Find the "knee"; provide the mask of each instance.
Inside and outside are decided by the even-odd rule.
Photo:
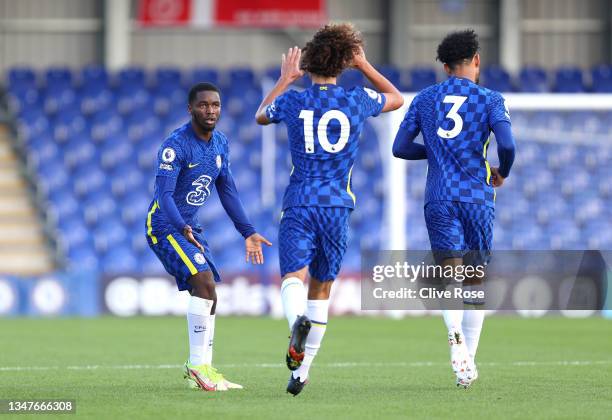
[[[282,279],[283,281],[292,278],[296,278],[305,283],[308,275],[308,267],[303,267],[303,268],[297,271],[285,274]]]
[[[329,299],[330,295],[331,289],[333,282],[331,281],[322,282],[315,279],[311,279],[309,284],[308,297],[309,300],[325,300]]]
[[[205,299],[212,300],[216,303],[217,296],[216,295],[216,291],[214,279],[211,272],[200,272],[190,278],[189,283],[192,288],[191,295]]]

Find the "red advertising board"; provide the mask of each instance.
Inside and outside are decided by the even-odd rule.
[[[297,0],[293,1],[281,0],[140,0],[138,16],[138,23],[144,26],[184,26],[213,27],[218,26],[275,28],[290,27],[318,27],[327,20],[326,5],[326,0]]]
[[[215,21],[217,25],[268,27],[285,27],[290,26],[307,27],[318,26],[325,21],[326,17],[324,0],[303,0],[297,1],[275,0],[223,0],[217,2]]]
[[[138,21],[141,25],[148,26],[175,26],[190,25],[192,16],[192,0],[140,0],[138,14]]]

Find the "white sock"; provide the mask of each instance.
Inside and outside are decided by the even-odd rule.
[[[285,315],[289,324],[289,329],[291,329],[297,317],[303,315],[305,311],[306,294],[303,282],[299,279],[295,277],[291,277],[284,280],[281,285],[281,297]]]
[[[485,315],[485,310],[466,310],[463,316],[462,327],[463,333],[470,357],[474,360],[476,353]]]
[[[312,324],[312,326],[306,341],[304,358],[301,365],[293,374],[294,378],[300,377],[300,380],[303,382],[307,379],[310,367],[319,349],[326,330],[328,315],[329,300],[308,300],[306,313]]]
[[[455,331],[462,333],[462,322],[464,315],[464,310],[443,310],[442,312],[445,324],[449,333]]]
[[[211,308],[213,304],[213,300],[203,299],[195,296],[191,296],[189,303],[187,315],[190,353],[189,360],[192,365],[200,365],[204,363],[207,346],[205,340],[209,322]]]
[[[205,352],[204,363],[212,366],[213,348],[214,337],[215,329],[215,323],[216,315],[210,315],[208,328],[206,334],[205,340],[205,344],[207,347],[207,351]]]

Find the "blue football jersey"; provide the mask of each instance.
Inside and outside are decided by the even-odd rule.
[[[173,199],[184,221],[193,226],[198,225],[195,217],[199,209],[206,201],[210,195],[218,176],[224,171],[229,171],[229,156],[228,141],[225,135],[215,129],[209,142],[198,139],[192,127],[190,121],[172,132],[162,144],[158,152],[156,176],[170,177],[176,179],[176,186],[173,195]],[[174,230],[164,213],[159,207],[160,192],[156,189],[154,199],[150,205],[147,220],[148,235],[153,235],[165,233]]]
[[[482,87],[466,79],[451,77],[446,81],[426,88],[414,98],[402,123],[403,127],[413,133],[422,133],[427,153],[428,167],[425,197],[425,202],[436,201],[457,201],[494,206],[495,193],[490,181],[491,173],[487,158],[487,151],[490,133],[494,124],[500,121],[511,121],[503,96],[499,93]]]
[[[334,84],[314,85],[301,92],[290,90],[279,96],[266,110],[267,118],[274,123],[284,121],[287,126],[293,168],[283,201],[283,209],[300,206],[337,207],[355,208],[355,197],[351,189],[351,173],[358,149],[359,136],[367,117],[379,115],[385,103],[385,96],[368,88],[358,87],[347,90]]]

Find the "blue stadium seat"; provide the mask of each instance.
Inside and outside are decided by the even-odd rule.
[[[80,110],[84,115],[89,116],[98,112],[104,109],[114,107],[115,96],[112,91],[104,88],[93,90],[85,90],[80,94],[78,98],[80,102]]]
[[[168,87],[160,91],[159,90],[154,93],[152,98],[154,111],[158,118],[166,116],[173,109],[182,109],[186,112],[188,97],[187,91],[181,87]]]
[[[144,225],[142,221],[145,220],[144,217],[141,219],[141,223],[136,224],[132,226],[128,230],[128,242],[130,245],[132,251],[134,255],[139,255],[146,251],[151,252],[148,245],[147,238],[145,235]]]
[[[247,67],[237,67],[233,68],[230,68],[228,72],[228,84],[227,86],[231,91],[238,92],[244,89],[254,88],[257,80],[256,79],[255,73],[251,68]]]
[[[123,129],[123,122],[121,117],[112,109],[102,109],[91,117],[91,137],[94,142],[98,143],[111,136],[120,134]]]
[[[592,88],[593,92],[598,93],[612,93],[612,65],[603,64],[598,66],[594,67],[591,72],[592,78]]]
[[[578,93],[584,91],[582,71],[579,68],[569,67],[558,68],[555,74],[555,84],[554,91],[562,93]]]
[[[8,97],[10,109],[16,114],[29,113],[32,109],[36,109],[42,108],[42,99],[38,90],[33,87],[25,87],[22,89],[17,89],[13,90],[9,88],[8,92]]]
[[[366,80],[362,72],[354,69],[347,69],[341,73],[338,79],[338,84],[346,89],[352,88],[356,86],[363,86],[366,84]]]
[[[27,144],[33,139],[47,135],[49,133],[51,126],[48,118],[42,111],[35,109],[30,109],[29,111],[20,115],[18,119],[18,127],[20,136]]]
[[[56,114],[59,110],[63,110],[71,106],[76,107],[77,105],[77,99],[75,90],[73,88],[65,86],[51,86],[46,90],[43,102],[44,109],[48,116]]]
[[[37,185],[40,191],[45,194],[49,194],[50,192],[60,188],[66,187],[69,180],[68,174],[66,170],[62,165],[52,161],[44,161],[39,165],[37,174],[38,176]]]
[[[141,190],[144,185],[145,180],[142,172],[138,167],[130,165],[129,166],[121,165],[115,168],[111,175],[111,191],[115,197],[122,197],[129,194],[134,191]]]
[[[108,74],[106,70],[103,66],[93,64],[84,67],[81,71],[80,79],[81,81],[80,83],[83,90],[88,91],[96,91],[106,89],[108,85]]]
[[[523,92],[547,92],[549,89],[546,71],[541,68],[537,67],[525,67],[520,71],[519,76],[519,90]]]
[[[72,73],[70,69],[66,67],[53,67],[46,70],[45,77],[47,89],[72,88]]]
[[[163,90],[171,88],[180,88],[182,85],[182,73],[180,69],[176,67],[166,67],[161,67],[156,69],[155,72],[156,90]]]
[[[118,213],[117,201],[106,191],[95,191],[86,196],[82,203],[82,208],[85,222],[90,226],[106,223],[106,221],[114,221],[118,222],[118,218],[116,216]]]
[[[63,147],[63,161],[66,168],[72,169],[79,165],[87,164],[91,166],[98,166],[98,152],[92,141],[86,136],[73,136]]]
[[[263,76],[266,78],[271,79],[272,82],[276,82],[280,76],[281,74],[281,69],[279,66],[275,66],[265,70]]]
[[[133,143],[138,143],[144,140],[148,141],[152,138],[156,139],[160,137],[161,127],[160,121],[153,113],[148,110],[142,109],[136,109],[130,116],[126,118],[125,122],[128,138]]]
[[[384,76],[395,86],[399,89],[401,88],[401,74],[398,68],[394,66],[390,65],[383,65],[378,68],[379,72]]]
[[[513,90],[511,81],[510,74],[501,67],[492,65],[487,67],[483,70],[483,85],[488,88],[494,90],[501,92],[510,92]]]
[[[34,169],[37,170],[48,162],[61,161],[59,157],[60,153],[59,148],[53,140],[53,139],[47,136],[40,136],[28,143],[27,156],[27,161],[29,166]]]
[[[74,215],[76,216],[60,219],[57,226],[58,230],[58,235],[65,249],[74,249],[80,247],[87,247],[91,235],[86,225],[78,215]]]
[[[199,67],[194,69],[191,73],[191,85],[202,82],[207,82],[212,83],[219,86],[219,73],[217,69],[206,67]]]
[[[119,208],[121,215],[121,220],[127,225],[138,225],[142,230],[144,225],[147,213],[148,207],[154,197],[141,189],[132,191],[124,196],[119,203]]]
[[[312,81],[310,77],[306,74],[304,74],[304,76],[296,81],[294,83],[296,87],[303,89],[309,88],[312,85]]]
[[[139,267],[138,271],[152,275],[162,275],[166,274],[165,269],[162,264],[153,251],[149,249],[145,249],[140,255],[138,261]]]
[[[79,110],[75,108],[67,108],[59,112],[54,119],[54,123],[53,136],[55,141],[59,144],[65,143],[71,138],[83,136],[88,128],[85,118]]]
[[[93,235],[95,248],[97,252],[106,252],[111,249],[120,249],[125,248],[130,249],[129,246],[120,246],[123,244],[129,239],[127,233],[125,226],[116,218],[109,218],[96,225],[91,231]],[[131,250],[124,253],[127,255],[131,254]]]
[[[101,169],[102,168],[106,170],[111,170],[118,166],[130,164],[134,156],[134,147],[131,143],[127,141],[127,135],[123,134],[119,134],[108,137],[99,147]]]
[[[139,270],[138,260],[129,247],[121,246],[114,246],[105,253],[101,260],[101,264],[103,272],[109,274],[129,273],[136,272]]]
[[[410,87],[412,92],[417,92],[427,87],[436,83],[437,81],[435,70],[431,68],[417,68],[410,69],[410,75],[411,83]]]
[[[137,145],[137,155],[132,157],[134,160],[134,157],[139,168],[140,168],[146,173],[154,174],[155,173],[157,158],[157,153],[164,136],[160,136],[160,139],[149,139],[148,141],[144,141]]]
[[[71,173],[71,177],[73,184],[73,190],[78,197],[82,197],[101,190],[102,189],[106,189],[107,179],[106,173],[96,166],[92,167],[87,162],[76,167]]]
[[[144,109],[151,110],[153,107],[153,102],[151,98],[151,95],[147,89],[141,87],[141,88],[134,87],[129,90],[121,90],[117,95],[117,111],[124,116],[140,109]]]
[[[145,89],[146,81],[146,76],[145,72],[143,68],[134,66],[120,70],[117,76],[118,84],[118,88],[120,92],[131,92],[140,91]]]
[[[181,125],[189,121],[190,117],[185,107],[174,107],[169,110],[169,112],[161,121],[163,131],[168,134],[174,130]],[[221,123],[230,124],[232,122],[230,118],[225,119],[221,118],[220,122],[217,126],[219,127]]]
[[[70,217],[73,217],[80,212],[80,206],[78,202],[70,191],[65,189],[56,189],[49,194],[48,203],[50,212],[59,220],[64,220]]]
[[[9,70],[8,77],[8,83],[11,89],[36,88],[36,75],[33,69],[29,67],[14,67]]]
[[[225,212],[216,194],[213,194],[207,201],[205,204],[207,210],[200,212],[199,219],[203,226],[205,230],[208,230],[208,227],[214,225],[214,222],[225,216]]]
[[[99,269],[99,260],[97,255],[94,249],[90,247],[84,246],[76,246],[76,247],[69,249],[67,255],[68,264],[69,268],[72,268],[80,270],[88,270],[95,271]]]

